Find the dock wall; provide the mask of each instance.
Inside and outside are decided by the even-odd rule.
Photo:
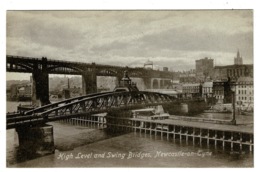
[[[195,145],[208,146],[213,146],[216,148],[220,148],[230,150],[235,150],[240,151],[244,150],[252,152],[254,147],[254,134],[250,132],[246,132],[229,130],[225,130],[221,128],[217,129],[207,128],[202,126],[198,127],[194,127],[183,125],[171,124],[163,120],[158,121],[147,120],[132,118],[121,118],[109,116],[103,117],[95,117],[84,117],[72,119],[69,119],[65,122],[68,122],[74,125],[78,125],[94,127],[101,129],[106,129],[110,131],[115,133],[124,131],[127,132],[145,133],[151,135],[158,135],[164,137],[168,140],[177,140],[181,142],[185,141],[187,143]]]

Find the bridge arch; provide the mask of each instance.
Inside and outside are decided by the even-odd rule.
[[[34,69],[29,65],[27,65],[19,63],[16,63],[12,64],[8,63],[6,64],[10,66],[7,66],[7,68],[11,68],[11,64],[15,69],[15,65],[16,66],[25,70],[29,72],[30,72]]]
[[[159,89],[159,81],[157,79],[153,79],[152,88],[153,89]]]
[[[100,76],[100,73],[102,75],[113,76],[117,76],[117,72],[118,73],[116,70],[106,69],[100,69],[102,70],[98,70],[97,72]]]
[[[83,72],[83,70],[79,68],[73,66],[65,65],[60,65],[62,66],[58,65],[57,66],[53,66],[48,68],[48,71],[53,72],[59,69],[62,69],[65,73],[65,71],[67,72],[69,71],[75,74],[77,73],[78,74],[82,74]]]

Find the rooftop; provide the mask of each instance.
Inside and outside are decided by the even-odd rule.
[[[182,85],[187,87],[188,86],[200,86],[200,83],[186,83],[188,84],[184,84]]]
[[[239,77],[237,81],[238,82],[253,82],[253,78],[251,77]]]
[[[253,67],[253,64],[244,64],[242,65],[230,65],[220,66],[216,66],[213,68],[217,69],[220,68],[218,69],[225,68],[231,68],[244,67]]]
[[[206,87],[212,87],[213,86],[213,82],[206,82],[201,86]]]

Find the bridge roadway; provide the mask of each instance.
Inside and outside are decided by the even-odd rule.
[[[164,71],[150,70],[143,68],[134,68],[118,66],[103,65],[99,64],[91,63],[81,63],[77,62],[67,61],[50,60],[45,57],[39,58],[24,57],[20,56],[7,55],[6,58],[7,59],[6,68],[7,72],[33,73],[32,74],[33,85],[32,90],[32,100],[34,104],[41,105],[45,105],[50,103],[49,98],[49,74],[82,75],[82,91],[84,95],[97,92],[97,76],[112,76],[116,77],[118,81],[123,77],[124,71],[128,70],[128,75],[131,77],[135,77],[143,79],[143,82],[146,89],[151,89],[155,87],[156,89],[161,88],[170,83],[171,79],[175,76],[175,72]]]
[[[48,122],[60,120],[95,114],[105,112],[112,112],[115,110],[120,110],[124,111],[127,110],[138,109],[150,106],[162,105],[171,103],[179,101],[177,99],[168,95],[154,92],[137,91],[135,92],[110,92],[91,94],[84,96],[79,97],[66,100],[52,104],[47,105],[28,111],[23,114],[7,115],[7,129],[16,128],[21,127],[42,125]]]
[[[27,57],[19,56],[7,55],[7,64],[6,68],[8,72],[34,73],[35,68],[42,68],[46,67],[48,74],[56,74],[77,75],[81,75],[86,72],[96,71],[95,72],[97,76],[112,76],[119,77],[123,75],[123,71],[127,70],[130,77],[150,77],[172,79],[174,72],[165,71],[151,70],[139,67],[134,68],[118,66],[98,64],[92,63],[87,63],[68,61],[55,60],[47,59],[46,57],[40,58]]]

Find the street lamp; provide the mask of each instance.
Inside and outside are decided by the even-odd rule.
[[[230,86],[232,94],[232,120],[231,121],[233,125],[236,125],[236,115],[235,117],[236,113],[236,84],[234,83],[233,82]]]

